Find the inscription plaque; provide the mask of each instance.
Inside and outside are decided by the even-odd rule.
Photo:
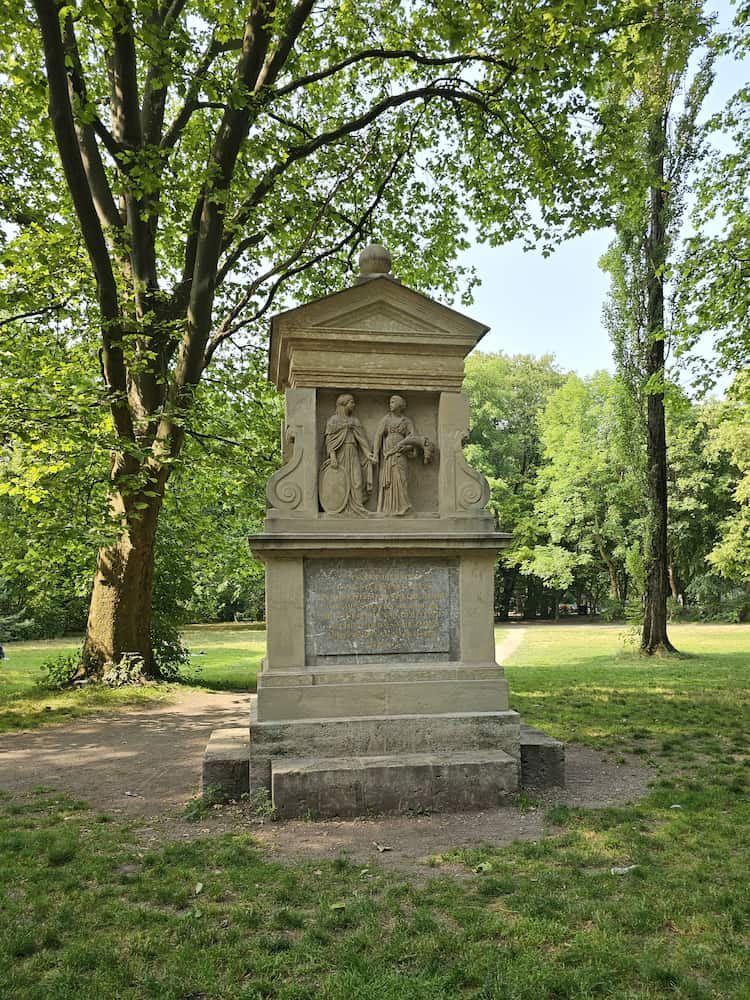
[[[405,654],[413,661],[457,660],[458,634],[457,563],[454,559],[307,559],[304,566],[306,659],[309,664],[348,662],[375,662],[403,659]]]

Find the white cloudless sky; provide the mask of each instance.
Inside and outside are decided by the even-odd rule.
[[[462,263],[474,266],[482,284],[474,291],[474,303],[464,312],[492,328],[478,347],[485,352],[523,353],[536,355],[553,354],[560,368],[586,375],[603,368],[612,369],[611,346],[602,321],[602,308],[608,292],[608,277],[598,268],[598,261],[611,241],[612,233],[603,229],[566,242],[548,258],[535,251],[524,252],[520,240],[496,249],[476,243],[462,256]],[[704,115],[713,114],[722,108],[729,97],[748,81],[748,65],[725,57],[716,65],[716,80],[704,106]],[[717,12],[721,29],[731,25],[734,8],[727,0],[717,0],[708,6]]]

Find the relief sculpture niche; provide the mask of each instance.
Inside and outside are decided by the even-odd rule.
[[[326,513],[367,516],[368,512],[365,506],[373,488],[373,468],[375,461],[369,441],[358,418],[354,416],[355,400],[351,393],[344,393],[336,399],[336,411],[327,421],[325,431],[325,450],[327,457],[321,466],[319,480],[319,494],[321,506]]]
[[[402,516],[412,509],[408,488],[408,458],[413,457],[421,450],[425,464],[431,462],[434,454],[434,445],[428,438],[417,436],[412,420],[405,415],[406,400],[398,395],[393,395],[390,400],[388,414],[381,420],[376,433],[373,450],[375,459],[380,463],[377,513],[392,516]]]

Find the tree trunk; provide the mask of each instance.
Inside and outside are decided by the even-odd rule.
[[[647,409],[648,435],[648,508],[646,550],[646,586],[644,622],[641,643],[642,650],[650,655],[656,652],[676,652],[667,635],[667,596],[669,589],[667,545],[667,495],[666,450],[663,399],[662,393],[653,393],[648,396]],[[663,359],[663,340],[654,345],[660,347]]]
[[[664,267],[666,259],[666,189],[664,179],[664,151],[666,147],[666,113],[653,119],[649,142],[649,156],[657,179],[651,189],[648,237],[647,325],[648,350],[646,372],[649,384],[647,390],[647,509],[645,549],[646,586],[644,620],[640,649],[649,655],[659,652],[676,652],[667,635],[668,554],[667,543],[667,459],[663,383],[664,373]]]
[[[526,588],[526,594],[523,609],[523,619],[532,619],[536,618],[538,609],[538,590],[533,581],[529,578]]]
[[[162,497],[151,498],[147,507],[138,511],[138,516],[132,516],[118,543],[99,550],[81,663],[87,677],[100,675],[106,661],[118,662],[124,653],[136,653],[143,659],[145,674],[158,677],[158,669],[153,657],[151,629],[151,606],[153,589],[155,537]]]
[[[617,601],[621,601],[621,591],[616,567],[613,561],[608,555],[600,534],[596,531],[594,538],[601,557],[607,568],[610,580],[610,595],[613,600]]]
[[[497,615],[499,620],[507,621],[509,617],[509,613],[510,603],[514,592],[516,579],[518,574],[517,571],[497,567],[495,573],[495,606]]]
[[[668,574],[670,590],[672,598],[676,601],[679,601],[680,597],[680,589],[676,570],[673,562],[670,561],[668,567]]]

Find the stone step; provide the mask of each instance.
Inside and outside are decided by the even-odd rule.
[[[521,724],[520,736],[521,778],[523,788],[565,787],[565,745],[541,731],[525,724]]]
[[[249,791],[250,765],[250,744],[249,731],[247,727],[221,728],[213,731],[203,755],[202,768],[202,791],[205,796],[208,789],[220,786],[227,797],[237,799]]]
[[[271,764],[271,785],[273,805],[281,818],[307,817],[312,818],[351,817],[382,813],[400,813],[425,809],[435,812],[460,811],[497,807],[519,790],[519,765],[517,760],[500,750],[456,751],[341,758],[300,757],[274,759]]]
[[[275,722],[258,722],[254,703],[251,707],[250,733],[251,777],[252,789],[264,787],[271,792],[271,761],[288,758],[300,758],[312,754],[324,758],[370,757],[445,752],[486,752],[503,751],[518,760],[519,754],[519,715],[514,711],[381,716],[298,720]]]

